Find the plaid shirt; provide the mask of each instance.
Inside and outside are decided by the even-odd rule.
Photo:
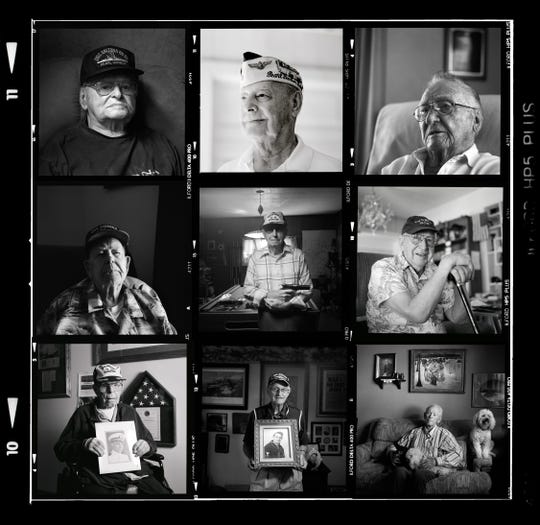
[[[142,281],[132,277],[126,277],[120,296],[123,305],[121,311],[116,319],[107,311],[92,281],[88,278],[67,289],[54,299],[43,315],[37,327],[37,335],[176,335],[176,330],[168,320],[165,310],[156,292]]]
[[[445,318],[444,311],[452,307],[454,303],[454,290],[452,284],[447,282],[444,286],[439,301],[431,313],[427,321],[423,323],[412,323],[383,303],[391,297],[400,293],[408,293],[413,299],[431,278],[438,268],[431,260],[425,267],[423,273],[419,276],[402,254],[396,256],[382,259],[373,264],[368,289],[368,298],[366,306],[366,313],[369,332],[374,333],[446,333],[443,322]]]
[[[297,292],[297,296],[307,302],[311,295],[312,283],[309,271],[303,254],[301,250],[284,244],[283,252],[276,256],[271,255],[267,247],[261,250],[256,250],[250,258],[244,282],[244,294],[253,300],[255,304],[259,305],[262,299],[266,297],[269,291],[279,291],[282,284],[301,285],[310,285],[310,290]]]
[[[397,441],[396,446],[401,449],[418,448],[423,452],[426,457],[435,459],[438,466],[459,468],[464,466],[464,461],[463,450],[455,438],[450,431],[439,426],[436,426],[428,431],[427,427],[418,427],[411,430],[405,434]]]

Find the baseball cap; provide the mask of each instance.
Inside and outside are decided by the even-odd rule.
[[[119,432],[111,434],[108,438],[108,441],[124,441],[124,434],[120,432]]]
[[[125,381],[125,378],[122,376],[120,367],[110,364],[100,364],[95,367],[93,374],[93,378],[94,382],[119,381]]]
[[[112,237],[117,239],[123,244],[126,249],[129,243],[130,237],[128,233],[118,228],[117,226],[109,224],[101,224],[91,229],[86,235],[85,242],[85,246],[87,247],[93,242],[98,239],[102,237]]]
[[[295,68],[278,58],[269,56],[264,56],[251,52],[245,52],[243,55],[243,62],[241,68],[241,87],[245,87],[254,83],[262,81],[272,81],[286,83],[300,90],[304,89],[300,74]]]
[[[402,229],[402,234],[406,233],[410,234],[414,234],[418,232],[427,230],[431,231],[436,232],[438,231],[433,222],[429,219],[423,216],[410,216],[406,221]]]
[[[264,217],[263,227],[267,225],[272,224],[285,225],[286,223],[283,213],[279,211],[273,211],[269,213]]]
[[[275,373],[270,376],[270,377],[268,381],[268,386],[276,382],[280,382],[286,384],[286,386],[290,387],[290,381],[288,377],[285,374],[281,373]]]
[[[88,79],[101,74],[113,71],[123,71],[139,75],[143,74],[143,71],[135,67],[135,56],[131,51],[114,45],[106,45],[93,50],[87,53],[83,58],[80,74],[80,85],[84,84]]]

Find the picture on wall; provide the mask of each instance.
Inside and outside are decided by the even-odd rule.
[[[464,393],[465,350],[411,350],[410,355],[410,376],[409,391],[417,393]]]
[[[472,375],[472,407],[485,408],[504,408],[505,399],[506,381],[504,373],[477,373]]]

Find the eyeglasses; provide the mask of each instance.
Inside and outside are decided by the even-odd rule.
[[[128,95],[132,95],[136,93],[138,88],[137,83],[130,81],[114,82],[100,81],[95,82],[86,84],[86,85],[92,88],[101,96],[106,96],[113,92],[113,91],[117,86],[123,94]]]
[[[432,248],[435,246],[436,240],[434,237],[430,236],[423,235],[417,234],[403,234],[408,237],[415,246],[420,244],[424,242],[425,241],[428,247]]]
[[[123,386],[123,382],[104,382],[99,384],[99,388],[102,390],[107,390],[107,386],[108,387],[112,390],[117,390],[122,388]]]
[[[448,101],[439,101],[431,103],[420,105],[415,108],[413,115],[415,119],[419,122],[423,122],[428,116],[431,109],[442,115],[451,115],[455,110],[456,106],[477,110],[478,108]]]
[[[262,227],[262,230],[267,233],[269,233],[275,230],[278,232],[281,232],[285,230],[285,226],[283,225],[276,224],[272,224],[270,225],[266,225]]]
[[[273,393],[290,393],[290,388],[286,387],[282,388],[278,387],[273,387],[269,390]]]

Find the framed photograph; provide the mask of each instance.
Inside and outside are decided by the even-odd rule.
[[[176,445],[175,414],[175,399],[161,383],[148,372],[144,371],[138,375],[129,386],[127,386],[122,396],[122,401],[134,408],[137,412],[143,423],[150,432],[157,445],[163,447],[173,447]]]
[[[464,393],[465,355],[465,350],[410,350],[410,376],[409,391],[419,393]]]
[[[230,439],[228,434],[216,434],[215,439],[215,452],[218,453],[228,453],[229,451],[229,445]]]
[[[382,354],[375,354],[375,362],[374,379],[390,379],[394,377],[396,372],[396,353],[384,353]]]
[[[89,403],[96,397],[95,393],[93,389],[93,372],[84,372],[78,374],[78,407]]]
[[[249,412],[233,412],[232,417],[233,434],[240,434],[244,435],[246,431],[249,417]]]
[[[477,373],[472,375],[472,407],[485,408],[504,408],[505,403],[506,378],[504,373]]]
[[[140,458],[133,455],[132,449],[137,440],[135,425],[134,421],[120,421],[116,422],[95,422],[96,438],[102,441],[105,445],[106,451],[104,456],[98,458],[99,472],[101,474],[134,471],[141,469]]]
[[[286,402],[290,405],[302,409],[307,415],[308,411],[308,404],[309,370],[305,363],[288,363],[284,362],[274,363],[270,362],[268,363],[263,363],[261,367],[261,379],[260,404],[263,405],[269,402],[267,390],[268,379],[272,374],[280,372],[284,374],[289,378],[291,385],[291,392]]]
[[[311,422],[311,441],[318,445],[318,449],[321,455],[330,455],[341,456],[342,454],[343,438],[343,423],[339,422]]]
[[[298,424],[296,420],[280,419],[272,420],[255,420],[254,458],[255,468],[267,466],[278,467],[299,467],[300,463]]]
[[[207,432],[227,432],[228,416],[226,413],[206,413],[206,420]]]
[[[93,345],[93,364],[130,362],[181,357],[186,357],[187,353],[187,344],[159,344],[137,343],[120,343],[118,344],[97,344]]]
[[[317,416],[328,416],[345,415],[347,412],[347,369],[329,366],[320,366],[318,370],[318,395]]]
[[[236,408],[243,409],[247,408],[248,396],[248,377],[249,365],[204,365],[202,369],[202,403],[203,407],[216,407],[233,409]]]
[[[35,390],[38,398],[56,398],[71,397],[70,365],[70,350],[69,346],[65,344],[47,343],[41,343],[37,345],[37,370],[35,374]]]
[[[474,79],[485,79],[486,73],[487,28],[448,28],[446,31],[445,54],[446,60],[445,69],[450,73],[458,77]]]

